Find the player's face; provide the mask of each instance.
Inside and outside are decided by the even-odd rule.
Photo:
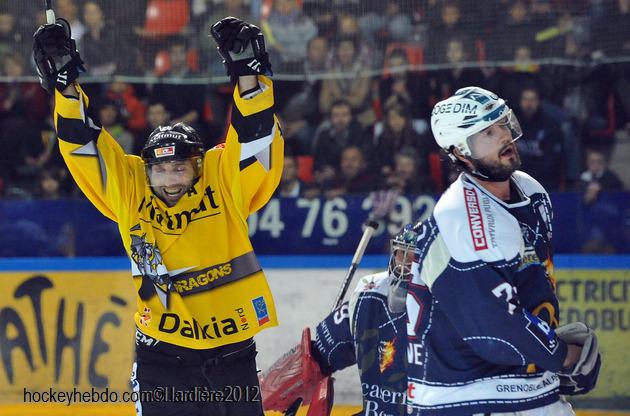
[[[174,206],[192,185],[195,175],[193,165],[191,160],[185,160],[181,161],[174,161],[155,164],[150,167],[149,172],[149,180],[152,188],[155,194],[170,207]]]
[[[507,118],[505,118],[474,135],[469,140],[473,162],[479,170],[496,177],[501,177],[508,176],[521,166],[521,161]]]
[[[393,271],[397,278],[403,278],[411,274],[411,270],[412,264],[415,260],[415,253],[413,249],[407,248],[395,248],[393,254],[394,267]]]

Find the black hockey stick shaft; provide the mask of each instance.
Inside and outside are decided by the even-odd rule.
[[[365,224],[365,229],[356,250],[350,267],[345,277],[332,309],[333,310],[337,309],[341,305],[355,273],[360,263],[366,248],[373,234],[379,226],[377,221],[368,219]]]
[[[46,19],[48,24],[54,24],[56,20],[55,14],[53,9],[52,6],[52,0],[46,0]]]

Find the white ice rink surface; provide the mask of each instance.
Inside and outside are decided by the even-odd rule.
[[[279,357],[298,342],[303,328],[309,325],[313,338],[315,325],[330,313],[334,301],[347,269],[265,269],[265,273],[268,279],[276,304],[280,325],[262,332],[256,338],[259,353],[257,357],[258,367],[265,370]],[[357,367],[353,366],[335,374],[335,404],[361,404],[360,382]],[[346,296],[353,291],[360,276],[375,272],[369,269],[359,269],[356,273]]]

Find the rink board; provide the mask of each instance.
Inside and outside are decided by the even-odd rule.
[[[0,260],[0,278],[4,282],[0,296],[0,348],[7,359],[0,361],[0,404],[24,403],[24,387],[32,391],[43,391],[53,385],[60,390],[104,388],[121,392],[126,391],[133,354],[133,323],[134,295],[126,259],[68,260]],[[600,258],[558,256],[556,272],[563,321],[581,319],[597,329],[603,355],[603,365],[598,388],[588,395],[588,402],[573,401],[578,408],[610,408],[630,410],[630,380],[630,362],[625,353],[629,344],[630,308],[628,298],[630,287],[630,258],[626,256]],[[257,336],[259,368],[266,368],[280,355],[297,342],[302,328],[314,325],[328,313],[350,260],[349,256],[291,258],[265,257],[261,259],[276,301],[281,327],[271,328]],[[350,368],[336,374],[335,399],[337,403],[355,405],[361,402],[357,370]],[[125,414],[127,407],[121,404],[97,405],[74,404],[66,408],[79,415],[82,407],[107,408],[104,412]],[[356,276],[375,271],[387,262],[384,256],[367,257]],[[38,411],[38,405],[28,405],[25,415]],[[295,266],[310,267],[317,265],[327,269],[299,268]],[[340,409],[338,414],[352,414],[351,410]],[[0,407],[2,415],[9,408]]]

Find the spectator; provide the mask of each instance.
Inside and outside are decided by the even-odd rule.
[[[597,52],[596,57],[617,58],[630,56],[630,37],[628,33],[627,23],[630,18],[630,0],[618,0],[608,5],[605,15],[597,21],[593,30],[595,47]],[[619,111],[622,121],[619,126],[626,129],[626,134],[630,137],[630,97],[628,93],[630,89],[630,62],[620,60],[620,62],[610,64],[610,72],[616,101],[619,105]]]
[[[313,38],[308,42],[307,49],[307,58],[304,65],[304,72],[307,78],[307,82],[314,74],[323,74],[326,70],[326,58],[329,46],[329,43],[326,38],[319,36]]]
[[[170,83],[160,83],[155,86],[152,93],[152,100],[159,100],[168,103],[168,110],[172,118],[171,123],[184,122],[191,125],[195,128],[199,128],[203,111],[205,96],[203,87],[191,84],[181,84],[182,80],[189,76],[196,75],[187,62],[187,42],[184,37],[176,36],[171,41],[168,50],[171,68],[163,77]]]
[[[18,53],[22,56],[26,56],[27,50],[28,50],[26,42],[31,40],[24,36],[18,28],[17,26],[15,14],[11,12],[8,5],[2,4],[0,7],[0,62],[2,62],[5,57],[11,54]]]
[[[417,160],[416,164],[417,172],[424,177],[428,176],[428,155],[433,146],[433,140],[426,136],[422,136],[414,130],[410,116],[406,108],[400,105],[394,105],[389,107],[386,111],[384,128],[382,133],[376,137],[375,143],[375,164],[380,172],[385,175],[389,174],[394,168],[394,155],[404,147],[409,147],[415,150]]]
[[[140,152],[150,134],[159,126],[165,126],[171,124],[171,119],[170,114],[166,108],[166,104],[162,101],[152,101],[147,104],[146,119],[146,127],[141,134],[137,135],[134,145],[134,149],[133,154],[140,155]]]
[[[362,126],[367,126],[371,124],[375,121],[374,113],[369,99],[371,83],[370,78],[364,73],[364,69],[356,55],[356,41],[352,38],[342,38],[338,41],[335,53],[336,59],[336,64],[331,70],[337,77],[333,79],[327,79],[323,82],[319,100],[319,104],[320,112],[325,113],[329,112],[332,106],[333,102],[342,99],[346,100],[357,115],[357,119]]]
[[[408,69],[409,62],[405,50],[401,49],[395,49],[387,59],[385,66],[386,73],[382,77],[379,87],[379,94],[382,107],[388,107],[396,104],[404,106],[408,108],[410,113],[413,118],[426,118],[430,112],[430,106],[428,100],[430,94],[428,81],[425,77],[417,72]]]
[[[147,129],[145,130],[146,134],[143,136],[148,137],[150,133],[160,126],[164,126],[172,124],[170,114],[166,108],[166,104],[162,101],[153,101],[148,104],[147,111]]]
[[[220,2],[208,2],[212,8],[210,12],[204,20],[202,25],[198,29],[199,36],[197,40],[200,50],[203,68],[207,68],[207,73],[212,76],[225,76],[225,68],[221,60],[217,55],[215,45],[209,41],[208,35],[210,27],[218,21],[227,16],[233,16],[248,22],[257,22],[251,14],[244,0],[225,0]],[[279,62],[274,60],[273,62]]]
[[[367,156],[371,154],[373,147],[366,132],[354,119],[351,106],[347,101],[339,100],[332,104],[329,115],[329,120],[324,121],[316,133],[313,145],[314,163],[314,174],[315,180],[321,187],[326,188],[337,175],[342,149],[349,146],[359,146]]]
[[[318,102],[323,81],[316,76],[325,73],[326,57],[328,42],[324,37],[315,37],[310,40],[308,46],[307,59],[304,63],[304,70],[305,80],[299,82],[289,81],[277,81],[280,87],[276,95],[277,102],[284,102],[283,117],[283,125],[285,141],[294,143],[294,151],[298,154],[310,154],[311,141],[316,128],[321,122],[323,117],[319,111]]]
[[[44,122],[46,113],[49,109],[47,97],[37,82],[19,82],[18,79],[24,76],[25,61],[21,54],[13,53],[5,58],[2,67],[4,74],[13,81],[5,83],[0,83],[0,148],[5,149],[0,155],[0,180],[4,185],[5,189],[21,189],[32,190],[40,164],[40,157],[44,151],[43,136]]]
[[[36,192],[36,196],[41,199],[50,200],[55,200],[59,199],[64,196],[62,187],[61,183],[61,179],[55,171],[45,169],[40,172],[39,177],[38,187]]]
[[[541,27],[540,21],[532,20],[530,6],[526,0],[516,0],[507,5],[507,14],[503,19],[499,21],[496,28],[495,35],[491,37],[488,46],[489,58],[495,60],[508,60],[513,59],[515,47],[534,44],[534,35]]]
[[[81,54],[85,61],[90,63],[85,65],[90,75],[97,76],[108,76],[113,74],[117,68],[117,61],[122,54],[122,59],[129,59],[129,56],[119,47],[125,42],[120,42],[116,35],[116,30],[106,20],[101,6],[95,1],[87,1],[83,7],[83,19],[85,23],[86,30],[82,40]]]
[[[472,85],[477,85],[484,86],[486,83],[483,75],[479,69],[466,67],[465,68],[464,63],[473,59],[467,51],[471,48],[466,48],[463,41],[457,38],[452,38],[446,42],[445,59],[450,65],[450,69],[433,71],[431,77],[432,96],[437,100],[445,99],[453,94],[458,89]]]
[[[411,40],[413,32],[413,28],[411,18],[406,7],[404,14],[402,0],[387,0],[384,5],[383,10],[377,10],[377,12],[369,12],[360,18],[360,24],[364,37],[372,46],[376,46],[393,42],[407,42]]]
[[[579,189],[584,193],[583,200],[585,204],[591,204],[595,202],[601,192],[605,192],[624,191],[624,186],[617,174],[610,170],[608,158],[604,152],[597,148],[588,148],[586,152],[586,166],[587,170],[580,175]]]
[[[317,35],[317,28],[311,18],[305,15],[295,0],[275,0],[273,3],[273,8],[268,19],[262,23],[262,27],[268,40],[268,48],[271,55],[270,58],[274,63],[278,62],[278,68],[275,72],[293,72],[302,66],[307,54],[307,45],[310,40]]]
[[[148,0],[96,0],[100,6],[106,13],[109,21],[115,22],[117,35],[121,38],[126,40],[131,43],[138,43],[138,39],[137,34],[142,32],[147,6]]]
[[[535,40],[539,44],[540,54],[543,57],[558,56],[563,56],[570,59],[582,59],[587,58],[590,52],[590,17],[585,16],[581,17],[573,16],[569,10],[563,9],[558,14],[555,24],[552,25],[536,33]]]
[[[133,154],[134,150],[134,140],[133,135],[126,130],[120,121],[120,111],[115,101],[109,100],[105,100],[101,105],[99,109],[99,119],[100,125],[108,131],[112,135],[127,154]]]
[[[129,83],[114,79],[111,83],[107,85],[107,89],[105,93],[105,97],[116,102],[125,121],[125,126],[133,133],[141,133],[146,127],[146,123],[145,114],[146,110],[144,104],[136,94],[135,88]]]
[[[560,190],[565,175],[564,150],[562,132],[557,122],[549,117],[542,111],[539,93],[535,87],[527,87],[522,90],[516,111],[523,133],[521,138],[516,141],[522,163],[523,169],[539,180],[546,190]]]
[[[13,81],[5,83],[0,83],[0,124],[2,120],[13,119],[24,119],[29,123],[41,123],[47,115],[49,111],[49,105],[47,96],[38,83],[34,82],[21,82],[20,79],[26,76],[26,61],[20,53],[14,52],[5,57],[2,67],[2,74]]]
[[[58,17],[62,17],[68,21],[70,25],[72,37],[76,42],[80,51],[81,49],[81,42],[86,30],[86,28],[79,18],[79,9],[75,0],[57,0],[55,3],[56,12]]]
[[[337,29],[337,10],[333,2],[323,2],[320,0],[305,0],[303,3],[303,11],[309,16],[311,16],[318,29],[318,34],[330,40],[335,36]]]
[[[398,190],[401,194],[410,195],[417,195],[425,193],[432,193],[433,189],[431,185],[430,180],[426,172],[420,168],[421,164],[421,160],[413,147],[403,147],[394,155],[394,170],[386,176],[386,184],[388,188],[394,189]]]
[[[539,66],[532,62],[532,52],[530,46],[519,46],[514,49],[514,56],[511,58],[515,65],[500,68],[492,73],[487,82],[491,89],[505,97],[510,102],[515,102],[519,100],[521,91],[525,85],[535,86],[540,91],[545,91],[542,85],[552,83],[552,80],[543,79],[539,72]]]
[[[329,189],[325,190],[324,195],[329,199],[344,195],[349,195],[366,194],[379,188],[378,179],[380,179],[368,170],[368,165],[365,154],[361,148],[357,146],[348,146],[342,150],[338,169],[339,173]]]
[[[451,39],[469,39],[472,43],[471,35],[467,25],[463,24],[461,13],[461,7],[458,3],[451,1],[443,1],[440,10],[440,20],[432,24],[429,30],[429,38],[426,59],[427,63],[443,63],[446,55],[448,41]],[[472,50],[474,45],[465,45],[465,50]]]
[[[582,225],[581,231],[583,244],[581,252],[590,253],[613,253],[626,246],[624,234],[618,229],[624,222],[623,206],[610,196],[601,193],[608,192],[622,191],[625,187],[617,175],[609,169],[608,157],[602,150],[595,148],[589,148],[586,153],[586,171],[581,174],[579,188],[582,192],[582,204],[580,213],[581,217],[578,223]]]
[[[298,167],[296,158],[289,154],[285,154],[284,161],[284,165],[282,173],[282,177],[277,191],[276,196],[293,198],[302,196],[304,191],[304,185],[298,177]]]
[[[338,25],[336,39],[348,38],[354,40],[355,46],[356,60],[362,64],[365,68],[380,68],[382,64],[383,49],[381,45],[375,45],[370,43],[363,35],[359,21],[356,15],[351,13],[341,13],[338,18]]]
[[[321,79],[318,78],[327,71],[327,64],[328,42],[325,38],[316,36],[309,41],[306,48],[306,59],[299,63],[299,67],[293,69],[303,73],[305,79],[297,81],[278,81],[283,90],[276,93],[276,101],[282,105],[284,110],[294,111],[291,107],[297,105],[300,109],[305,104],[309,106],[310,110],[319,114],[317,105],[321,88]],[[307,103],[302,102],[307,97],[297,97],[298,102],[289,104],[289,101],[296,95],[301,93],[309,95],[308,99],[314,101]],[[320,116],[318,121],[322,121]]]

